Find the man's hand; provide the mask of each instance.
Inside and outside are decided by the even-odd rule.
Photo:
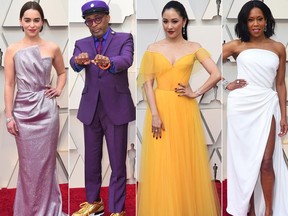
[[[109,57],[98,54],[97,54],[94,59],[93,61],[92,59],[92,63],[97,64],[100,68],[104,68],[108,66],[110,64],[110,60]]]
[[[80,53],[79,55],[74,58],[75,59],[75,63],[79,65],[86,65],[90,64],[91,61],[89,57],[88,53]]]

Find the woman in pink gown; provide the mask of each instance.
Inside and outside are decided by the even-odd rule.
[[[5,67],[5,109],[7,128],[8,132],[15,136],[18,150],[19,160],[19,173],[14,208],[14,215],[45,216],[63,216],[61,195],[57,181],[56,170],[56,157],[59,127],[59,115],[55,97],[60,95],[66,81],[66,72],[61,52],[58,46],[54,43],[43,40],[39,35],[43,28],[44,16],[42,9],[38,3],[30,1],[24,4],[20,12],[20,23],[25,35],[22,40],[9,46],[5,55],[4,63]],[[49,85],[52,65],[57,70],[57,84],[55,88]],[[17,85],[17,92],[14,100],[13,100],[16,83]]]

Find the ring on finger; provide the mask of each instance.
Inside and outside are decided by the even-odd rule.
[[[235,82],[238,84],[241,82],[238,80]]]

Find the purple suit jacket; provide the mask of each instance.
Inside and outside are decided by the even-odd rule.
[[[99,97],[101,94],[101,101],[106,112],[111,121],[116,125],[120,125],[135,120],[135,106],[134,106],[129,88],[128,77],[128,68],[133,64],[133,54],[134,52],[133,39],[132,35],[128,33],[116,33],[111,29],[104,46],[101,54],[107,56],[112,59],[116,71],[112,73],[107,70],[101,70],[97,65],[91,64],[85,66],[85,85],[82,94],[77,117],[83,123],[87,125],[91,124],[95,113]],[[83,52],[87,52],[91,60],[96,56],[96,50],[94,40],[92,36],[76,41],[73,55],[70,60],[70,64],[73,69],[77,71],[74,58]]]

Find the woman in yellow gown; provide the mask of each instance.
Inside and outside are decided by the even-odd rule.
[[[220,72],[206,50],[197,43],[188,41],[186,34],[188,19],[185,9],[182,4],[176,1],[169,1],[163,9],[162,14],[162,23],[166,38],[149,46],[143,57],[138,78],[139,84],[143,83],[149,107],[147,111],[144,125],[138,196],[138,216],[220,216],[220,209],[214,188],[212,184],[208,164],[207,150],[198,104],[196,98],[212,88],[220,79]],[[206,82],[194,92],[189,85],[189,80],[194,63],[198,60],[210,75]],[[157,89],[153,89],[154,79],[157,83]]]

